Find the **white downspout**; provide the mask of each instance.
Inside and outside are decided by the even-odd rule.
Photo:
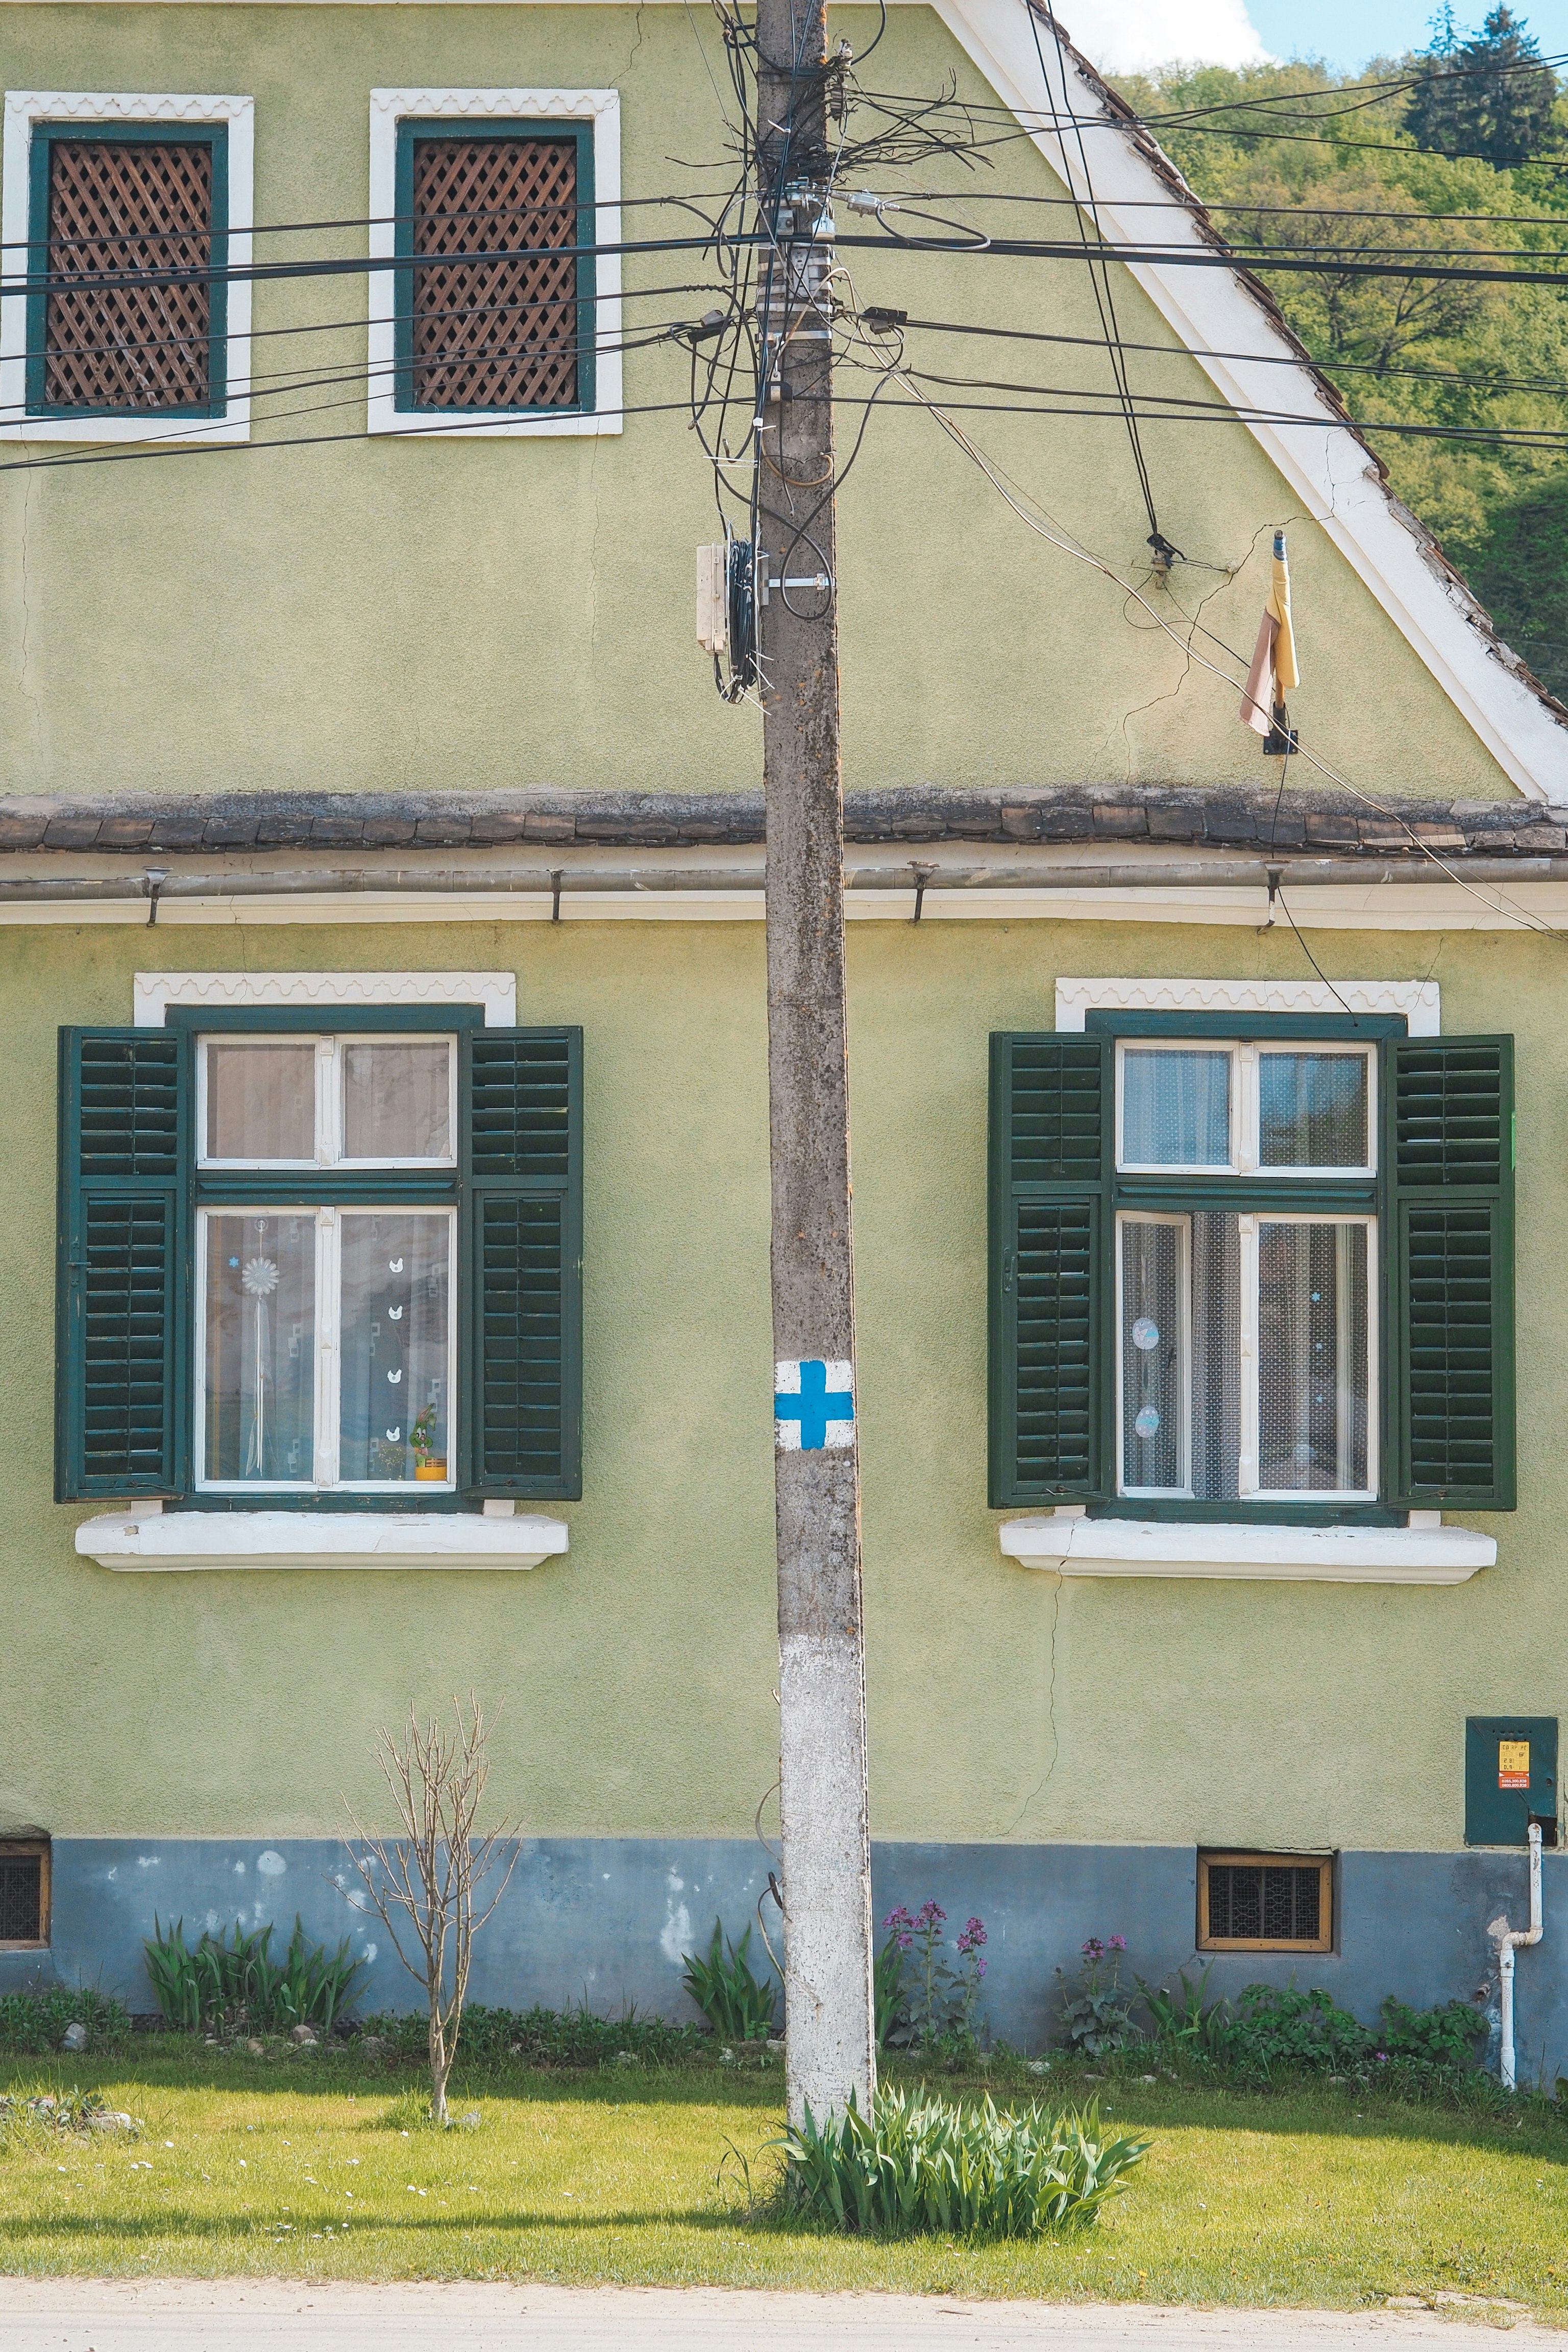
[[[1502,2087],[1510,2091],[1516,2087],[1514,2015],[1514,1982],[1517,1948],[1539,1944],[1542,1936],[1542,1832],[1540,1822],[1531,1822],[1528,1831],[1530,1888],[1530,1927],[1528,1931],[1510,1931],[1505,1914],[1490,1923],[1488,1932],[1498,1944],[1500,1962],[1500,2073]]]

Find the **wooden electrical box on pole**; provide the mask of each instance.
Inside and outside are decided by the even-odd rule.
[[[868,2115],[876,2084],[850,1199],[835,536],[831,306],[823,280],[832,263],[825,0],[757,0],[756,202],[766,242],[758,254],[761,446],[757,553],[766,829],[766,919],[772,1188],[772,1288],[775,1368],[775,1453],[787,2100],[790,2123],[843,2111],[851,2095]]]

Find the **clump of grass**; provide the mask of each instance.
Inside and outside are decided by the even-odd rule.
[[[92,2045],[105,2049],[120,2049],[130,2040],[132,2028],[128,2011],[121,2002],[89,1987],[39,1986],[0,1995],[0,2050],[38,2056],[58,2050],[67,2027],[76,2022],[86,2026]]]
[[[467,2069],[514,2060],[542,2068],[591,2068],[632,2059],[650,2066],[673,2066],[713,2054],[713,2036],[700,2027],[638,2016],[633,2007],[616,2017],[603,2017],[584,2005],[560,2011],[536,2006],[526,2011],[467,2004],[462,2020],[462,2057]],[[427,2049],[427,2021],[422,2012],[370,2015],[362,2021],[364,2035],[378,2040],[398,2060],[423,2062]]]
[[[128,2121],[120,2111],[111,2110],[100,2094],[76,2086],[32,2093],[15,2085],[0,2096],[0,2153],[36,2145],[53,2137],[87,2135],[113,2116],[121,2127]],[[131,2118],[128,2137],[136,2137],[143,2126]]]
[[[1037,2104],[1000,2113],[989,2095],[976,2107],[890,2087],[880,2092],[868,2117],[854,2104],[819,2126],[807,2110],[804,2126],[785,2134],[784,2198],[787,2208],[863,2235],[902,2237],[935,2232],[971,2239],[1035,2237],[1091,2227],[1108,2199],[1123,2192],[1152,2143],[1103,2134],[1097,2105],[1053,2110]]]

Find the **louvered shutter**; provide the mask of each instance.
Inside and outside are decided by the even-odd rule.
[[[1111,1089],[1110,1041],[1079,1036],[999,1034],[992,1038],[991,1097],[990,1496],[992,1507],[1053,1499],[1093,1500],[1103,1496],[1110,1481],[1106,1305]]]
[[[476,1496],[574,1498],[581,1493],[582,1031],[575,1029],[483,1029],[463,1035],[464,1360],[467,1376],[461,1417],[464,1486]]]
[[[1385,1142],[1390,1212],[1392,1500],[1415,1507],[1468,1505],[1504,1509],[1515,1507],[1513,1324],[1513,1040],[1508,1036],[1393,1039],[1385,1048]]]
[[[187,1479],[190,1047],[188,1036],[172,1030],[68,1029],[60,1031],[56,1489],[58,1499],[182,1493]]]

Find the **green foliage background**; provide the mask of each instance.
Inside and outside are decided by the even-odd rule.
[[[1430,59],[1375,60],[1360,76],[1340,76],[1316,61],[1236,69],[1177,65],[1118,82],[1234,244],[1355,260],[1442,249],[1458,268],[1486,266],[1494,256],[1518,254],[1546,268],[1568,247],[1568,173],[1541,160],[1511,167],[1418,150],[1405,124],[1406,97],[1375,94],[1375,87]],[[1568,419],[1568,262],[1563,288],[1460,285],[1450,280],[1272,272],[1264,257],[1250,264],[1359,422],[1560,432]],[[1568,698],[1568,452],[1370,431],[1396,495],[1426,523],[1496,619],[1503,635],[1552,689]],[[1291,100],[1270,135],[1239,137],[1237,126],[1264,121],[1258,111],[1206,114],[1202,125],[1158,119],[1249,100]],[[1556,98],[1545,152],[1568,158],[1568,100]]]

